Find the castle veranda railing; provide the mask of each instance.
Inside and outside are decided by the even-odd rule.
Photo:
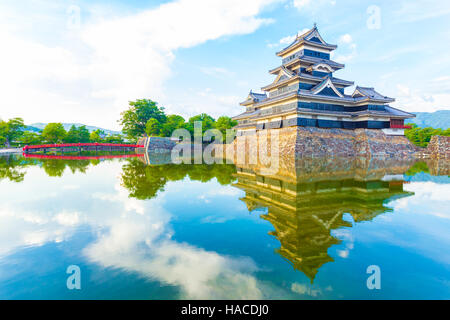
[[[272,107],[267,109],[262,109],[258,115],[259,116],[265,116],[274,115],[290,111],[294,111],[297,109],[298,105],[298,103],[294,102],[295,103],[290,103],[285,105],[277,106]]]
[[[317,113],[331,113],[328,111],[324,111],[309,109],[299,108],[297,102],[293,102],[285,105],[270,107],[272,108],[263,109],[255,116],[258,117],[264,117],[276,115],[292,111],[309,111]],[[241,121],[240,120],[240,124],[248,124],[246,125],[254,124],[257,122],[256,121],[252,119],[246,119]],[[338,115],[343,115],[340,113],[335,113]]]
[[[299,89],[299,85],[297,84],[293,84],[293,85],[282,87],[275,91],[270,93],[269,96],[271,98],[276,97],[280,95],[295,91]]]

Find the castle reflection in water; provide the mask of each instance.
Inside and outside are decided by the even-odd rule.
[[[386,204],[386,200],[413,195],[403,189],[404,182],[401,174],[405,167],[399,166],[389,168],[376,166],[367,170],[356,167],[343,168],[335,163],[331,168],[318,160],[298,163],[296,176],[282,177],[270,177],[259,175],[252,169],[243,167],[237,169],[236,177],[237,181],[234,186],[245,191],[245,197],[241,198],[250,212],[254,211],[259,208],[267,208],[267,212],[260,217],[270,222],[275,230],[269,233],[280,241],[280,247],[276,251],[296,269],[302,271],[312,282],[321,266],[334,260],[328,253],[328,249],[341,241],[332,235],[332,231],[344,227],[351,227],[352,223],[344,218],[344,214],[349,213],[355,222],[369,221],[380,214],[393,211]],[[342,161],[341,165],[348,166],[348,162]]]

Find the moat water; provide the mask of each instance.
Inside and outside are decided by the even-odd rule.
[[[338,168],[313,160],[297,168],[297,172],[289,177],[265,177],[248,168],[231,165],[200,165],[148,164],[141,157],[100,159],[40,159],[9,156],[0,158],[0,299],[450,299],[450,177],[422,162],[396,168],[393,173],[377,164],[364,170],[353,164]],[[69,290],[67,268],[74,265],[79,267],[81,288]],[[380,289],[368,289],[368,266],[378,266]]]

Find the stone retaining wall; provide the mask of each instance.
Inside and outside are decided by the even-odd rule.
[[[405,136],[389,136],[384,134],[381,130],[367,129],[359,129],[353,130],[298,127],[298,137],[296,143],[296,155],[298,159],[305,156],[321,157],[325,156],[340,157],[366,157],[370,158],[375,157],[389,157],[402,158],[409,157],[418,151],[418,148],[411,144]]]
[[[372,158],[376,157],[389,158],[412,158],[420,149],[412,144],[405,136],[393,136],[385,135],[382,130],[368,129],[358,129],[354,130],[338,129],[329,129],[309,127],[288,127],[290,128],[272,129],[265,130],[269,138],[276,133],[279,138],[279,151],[281,162],[289,163],[293,160],[299,159],[305,157],[361,157]],[[239,136],[235,141],[235,159],[245,158],[245,163],[252,162],[246,160],[256,155],[258,148],[269,149],[270,139],[265,139],[263,135],[258,137],[252,136]],[[256,144],[251,141],[259,141]]]
[[[428,145],[427,150],[431,158],[438,159],[450,159],[450,137],[446,136],[433,136],[430,141]]]
[[[351,157],[356,155],[355,142],[355,131],[351,130],[337,129],[328,129],[309,127],[295,127],[297,131],[297,135],[295,151],[296,158],[309,157],[325,157],[329,156],[340,157]],[[283,149],[280,153],[284,153]]]
[[[138,148],[137,152],[142,154],[146,150],[150,153],[170,153],[176,144],[177,143],[173,141],[169,138],[163,137],[143,137],[138,140],[138,144],[143,146],[144,144],[145,148]]]

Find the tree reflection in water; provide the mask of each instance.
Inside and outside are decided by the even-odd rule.
[[[121,177],[122,184],[129,192],[130,196],[141,200],[150,199],[156,196],[159,191],[163,191],[167,182],[172,181],[180,181],[187,177],[191,180],[195,181],[206,182],[216,178],[219,184],[224,185],[230,185],[235,179],[233,176],[236,170],[234,165],[218,164],[207,165],[203,164],[192,165],[184,164],[147,165],[138,159],[132,159],[123,165]]]
[[[113,155],[109,154],[93,156],[82,156],[78,157],[70,156],[54,156],[48,155],[32,154],[25,157],[20,155],[16,155],[0,156],[0,181],[3,179],[7,179],[13,182],[19,182],[23,181],[26,174],[26,168],[32,166],[37,166],[42,168],[49,177],[62,177],[67,167],[74,174],[78,172],[85,174],[90,165],[95,166],[102,161],[111,161],[116,157],[120,158],[128,156],[134,157],[139,155],[132,154],[128,155]]]

